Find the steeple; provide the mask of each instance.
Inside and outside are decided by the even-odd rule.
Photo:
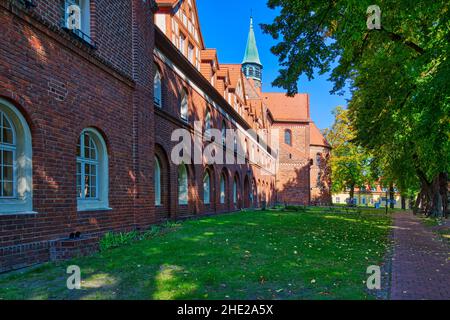
[[[255,80],[256,86],[261,87],[262,77],[262,71],[263,67],[261,63],[256,42],[253,25],[253,19],[251,16],[250,21],[250,27],[245,54],[242,64],[242,68],[243,72],[247,78],[251,78]]]

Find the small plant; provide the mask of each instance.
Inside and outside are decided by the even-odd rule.
[[[104,235],[100,241],[100,250],[104,251],[115,248],[130,244],[137,241],[148,239],[158,236],[162,231],[173,229],[180,226],[180,224],[174,222],[168,221],[160,225],[155,225],[151,226],[149,230],[141,233],[136,231],[125,233],[122,232],[118,233],[109,232]]]
[[[118,247],[129,244],[139,239],[139,235],[138,232],[134,231],[133,232],[125,233],[114,233],[110,232],[106,233],[100,241],[100,250],[103,251],[113,248],[117,248]]]

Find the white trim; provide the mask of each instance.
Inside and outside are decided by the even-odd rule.
[[[33,211],[33,203],[32,198],[33,194],[32,187],[32,138],[30,129],[26,120],[18,109],[7,100],[0,98],[0,106],[1,110],[7,117],[13,129],[15,148],[13,157],[14,161],[13,178],[14,197],[0,199],[0,215],[16,214]]]
[[[81,136],[86,132],[92,134],[91,137],[96,145],[98,162],[97,169],[96,187],[97,195],[97,199],[86,198],[88,199],[77,198],[77,209],[79,212],[86,211],[93,211],[112,210],[109,207],[109,174],[108,153],[106,145],[102,136],[95,128],[87,128],[82,131]],[[82,163],[88,163],[87,161]],[[82,168],[82,174],[83,172],[83,166]],[[78,163],[78,156],[77,161]]]

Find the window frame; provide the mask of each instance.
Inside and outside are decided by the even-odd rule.
[[[7,119],[11,127],[13,134],[13,144],[2,144],[2,150],[9,151],[13,151],[13,197],[0,197],[0,215],[35,214],[33,210],[33,167],[32,163],[33,159],[32,138],[31,132],[28,123],[23,115],[12,103],[7,100],[0,98],[0,111]]]
[[[225,204],[226,202],[226,178],[224,173],[222,173],[220,179],[220,204]]]
[[[107,146],[100,132],[93,128],[85,128],[78,137],[80,139],[84,134],[88,133],[95,144],[98,164],[96,170],[96,189],[97,193],[95,198],[81,198],[77,196],[77,212],[95,211],[112,210],[109,206],[109,160]],[[76,160],[77,165],[80,161],[82,164],[89,163],[89,159],[85,162],[81,161],[84,160],[77,153]],[[83,186],[83,182],[85,175],[81,174],[81,189]],[[84,143],[82,140],[83,144],[80,145],[80,149]],[[82,174],[84,165],[82,167]]]
[[[286,129],[284,133],[284,140],[285,144],[290,145],[288,146],[292,146],[292,131],[290,129]],[[289,142],[287,141],[288,139],[287,139],[289,136]]]
[[[211,203],[211,176],[208,170],[207,170],[204,175],[203,178],[203,201],[204,205],[210,205]],[[207,184],[207,185],[204,184],[208,183]]]
[[[154,186],[155,202],[155,206],[159,207],[162,206],[162,184],[161,186],[162,180],[162,174],[160,162],[157,156],[155,156],[154,159],[155,163],[154,172]]]
[[[178,205],[181,206],[187,206],[189,203],[189,177],[188,170],[185,164],[181,164],[178,168],[177,172],[178,188]],[[181,185],[180,180],[181,182],[180,169],[184,169],[185,176],[184,178],[183,185],[185,185],[185,191],[182,193],[186,195],[186,200],[182,200],[181,198],[182,194],[180,191],[181,189]]]
[[[183,94],[181,98],[180,105],[180,118],[186,123],[190,122],[189,121],[189,103],[188,94],[185,89],[184,91],[183,89]]]
[[[153,99],[154,105],[161,109],[163,100],[162,99],[162,78],[161,73],[160,73],[158,68],[156,68],[156,70],[154,78],[154,91],[153,95],[154,95]]]

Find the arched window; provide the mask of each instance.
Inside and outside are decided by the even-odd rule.
[[[222,173],[220,179],[220,202],[221,204],[225,204],[226,194],[225,174],[223,173]]]
[[[210,195],[211,191],[210,184],[210,175],[208,171],[207,171],[204,176],[203,179],[203,192],[204,192],[203,197],[204,201],[203,199],[205,205],[210,204]]]
[[[321,165],[321,159],[322,157],[320,153],[317,153],[316,156],[316,165],[319,166]]]
[[[31,133],[25,119],[15,106],[5,100],[0,99],[0,213],[32,212],[32,148]]]
[[[222,137],[222,143],[224,147],[226,145],[226,141],[227,129],[226,122],[224,121],[222,121],[222,131],[221,129]]]
[[[238,189],[237,180],[235,177],[233,185],[233,202],[236,206],[238,199]]]
[[[180,105],[180,115],[183,120],[187,122],[188,120],[188,95],[186,91],[184,90],[182,94],[182,97]]]
[[[0,111],[0,172],[0,197],[4,199],[5,198],[14,198],[16,193],[14,186],[15,182],[15,175],[14,164],[16,160],[16,149],[15,132],[11,122],[5,113]]]
[[[285,130],[285,143],[288,145],[292,146],[292,133],[289,129]]]
[[[155,204],[156,206],[160,206],[161,204],[161,168],[159,159],[156,156],[155,158],[154,178],[155,198]]]
[[[108,208],[108,158],[106,146],[99,132],[92,128],[84,129],[78,140],[77,147],[77,187],[78,209],[80,211],[99,209],[104,209]]]
[[[205,132],[209,132],[209,131],[212,127],[211,113],[209,109],[209,107],[206,111],[205,120]]]
[[[179,166],[178,171],[178,201],[179,205],[187,205],[188,203],[188,175],[186,166],[183,164]]]
[[[255,75],[255,71],[254,71],[253,67],[249,67],[248,70],[248,75],[249,77],[253,77]]]
[[[155,73],[154,80],[154,103],[157,107],[161,108],[162,106],[162,82],[161,75],[158,69],[157,68]]]

